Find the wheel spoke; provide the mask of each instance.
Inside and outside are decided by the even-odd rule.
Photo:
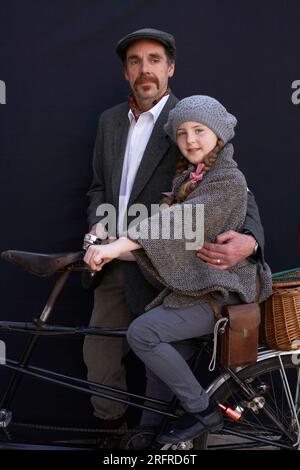
[[[299,390],[300,368],[292,362],[292,354],[279,357],[275,356],[259,362],[240,371],[238,376],[247,386],[248,390],[253,391],[253,397],[245,393],[242,388],[234,379],[230,378],[217,389],[213,396],[215,400],[235,410],[241,410],[241,418],[238,422],[226,418],[224,429],[220,433],[230,434],[243,439],[257,442],[266,445],[293,449],[299,445],[299,423],[297,413],[299,413]],[[228,447],[235,446],[234,442],[228,442]]]

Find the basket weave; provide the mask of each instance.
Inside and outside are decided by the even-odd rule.
[[[273,279],[273,295],[267,299],[265,303],[265,314],[264,329],[266,343],[269,348],[283,350],[291,350],[300,348],[300,283],[296,276],[290,279],[288,276],[281,276],[280,279]],[[300,272],[297,269],[297,275]]]

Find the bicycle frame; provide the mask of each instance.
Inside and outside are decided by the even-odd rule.
[[[83,393],[90,396],[97,396],[119,402],[140,409],[156,413],[165,418],[176,418],[175,400],[171,403],[164,401],[133,393],[90,381],[29,365],[32,354],[38,342],[40,336],[89,334],[99,336],[125,337],[126,329],[79,327],[69,327],[46,324],[49,318],[59,295],[67,280],[71,271],[79,269],[71,265],[63,270],[52,291],[40,316],[32,322],[14,322],[0,321],[0,331],[9,332],[19,332],[26,333],[31,336],[25,348],[19,361],[7,360],[2,366],[14,372],[3,397],[0,401],[0,428],[7,428],[11,420],[11,416],[8,410],[18,388],[23,375],[28,375],[40,380],[52,383],[65,388]],[[258,362],[271,358],[277,357],[281,364],[281,373],[286,395],[299,431],[298,409],[299,405],[299,391],[295,401],[297,408],[289,394],[289,387],[281,357],[291,353],[286,351],[275,351],[261,348],[258,357]],[[251,388],[236,375],[248,366],[244,366],[234,370],[222,368],[223,372],[208,386],[207,392],[210,397],[217,389],[231,377],[251,399]],[[201,346],[194,357],[192,366],[193,371],[209,341],[208,338],[201,340]],[[280,423],[276,422],[276,418],[271,417],[276,425],[280,428]],[[295,446],[299,446],[300,438],[300,433],[298,433],[298,439]],[[263,438],[259,440],[255,436],[254,440],[265,443]],[[239,436],[238,433],[225,431],[227,433]],[[300,350],[294,353],[300,354]]]
[[[106,398],[138,408],[149,411],[155,412],[166,417],[173,418],[178,416],[171,412],[165,411],[149,406],[129,401],[129,397],[162,406],[169,407],[169,403],[167,402],[136,394],[94,382],[54,372],[47,369],[29,366],[30,359],[40,336],[88,334],[98,336],[125,337],[127,330],[123,328],[119,329],[105,328],[79,327],[69,327],[48,325],[47,322],[56,302],[58,296],[65,284],[70,272],[63,272],[57,281],[52,291],[40,316],[33,322],[14,322],[0,321],[0,331],[28,333],[32,336],[25,348],[22,354],[20,361],[7,360],[2,366],[15,372],[11,380],[5,393],[0,402],[0,410],[8,408],[16,393],[22,375],[29,375],[42,380],[53,383],[60,386],[87,394]]]

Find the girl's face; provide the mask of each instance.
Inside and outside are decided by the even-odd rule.
[[[196,122],[184,122],[178,127],[177,132],[176,138],[177,144],[183,156],[188,159],[191,163],[196,164],[201,163],[206,155],[216,146],[218,138],[214,132],[209,128],[203,124]]]

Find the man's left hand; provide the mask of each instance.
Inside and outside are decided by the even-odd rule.
[[[216,243],[212,243],[204,242],[203,247],[197,251],[197,256],[215,268],[222,270],[225,270],[239,263],[253,254],[256,241],[252,235],[242,234],[231,230],[220,234],[217,238]]]

